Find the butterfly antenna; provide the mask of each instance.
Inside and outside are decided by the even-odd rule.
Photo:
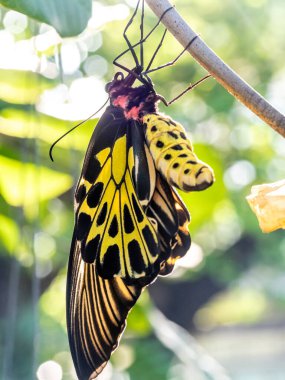
[[[54,162],[52,154],[53,149],[55,145],[67,135],[77,128],[78,127],[84,123],[89,120],[93,117],[99,112],[103,109],[108,102],[110,98],[108,96],[108,98],[104,104],[94,113],[86,119],[82,121],[73,127],[68,131],[65,133],[52,144],[49,150],[49,156],[52,162]]]
[[[142,42],[144,38],[144,8],[145,4],[144,0],[142,2],[141,16],[140,33],[141,31],[140,40],[140,65],[143,71],[144,63],[144,47]]]

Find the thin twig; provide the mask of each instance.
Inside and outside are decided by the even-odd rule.
[[[199,36],[187,50],[226,90],[234,96],[266,123],[285,138],[285,116],[277,110],[218,57],[205,43]],[[174,8],[172,10],[166,13],[162,20],[162,22],[165,26],[184,47],[197,35]],[[168,0],[146,0],[149,6],[159,18],[165,10],[171,6]]]
[[[199,345],[195,338],[188,333],[184,328],[169,320],[156,308],[152,308],[148,313],[148,318],[153,328],[154,333],[164,346],[171,350],[179,360],[183,368],[179,368],[182,378],[186,378],[202,380],[231,380],[225,369]],[[183,373],[187,374],[187,378],[183,376]],[[192,377],[188,377],[190,373]]]

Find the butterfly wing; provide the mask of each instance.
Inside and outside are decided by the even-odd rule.
[[[83,260],[88,263],[96,262],[97,271],[104,278],[111,278],[118,276],[131,282],[134,279],[151,275],[157,271],[157,263],[159,256],[159,244],[155,225],[146,217],[145,210],[154,192],[155,174],[153,162],[145,146],[140,126],[133,120],[126,120],[113,106],[113,114],[117,112],[116,118],[108,124],[99,122],[92,137],[92,145],[88,149],[82,177],[79,186],[76,197],[79,202],[76,215],[76,237],[80,245]],[[77,194],[85,195],[79,200]],[[91,175],[90,166],[92,170],[93,178]]]
[[[95,378],[103,369],[116,346],[123,330],[128,312],[132,308],[144,287],[155,278],[160,269],[157,224],[145,214],[154,191],[155,182],[155,171],[153,161],[144,142],[140,124],[133,121],[127,121],[115,107],[109,107],[96,126],[87,151],[80,180],[77,186],[75,197],[76,216],[74,234],[70,254],[67,284],[67,322],[69,339],[72,356],[79,379],[82,380]]]
[[[206,189],[213,184],[214,178],[214,174],[210,166],[203,162],[195,155],[191,141],[187,138],[185,130],[182,125],[176,122],[169,117],[158,113],[159,114],[148,114],[143,117],[143,122],[145,126],[145,134],[148,145],[156,165],[157,170],[161,173],[168,183],[184,191],[197,191]]]
[[[191,244],[191,240],[188,228],[188,224],[190,223],[190,215],[185,205],[177,193],[158,172],[157,174],[155,191],[148,209],[148,215],[156,219],[158,224],[158,233],[161,253],[160,254],[161,261],[159,275],[167,275],[172,271],[177,260],[185,255],[189,249]]]
[[[95,264],[85,263],[82,259],[80,245],[74,238],[71,249],[72,254],[70,257],[68,273],[67,294],[67,326],[71,353],[78,377],[81,380],[93,379],[101,372],[107,363],[113,350],[117,347],[120,337],[124,329],[128,312],[136,302],[142,290],[142,286],[138,285],[130,286],[126,284],[124,280],[117,277],[110,279],[104,279],[98,275]]]
[[[191,242],[191,238],[189,233],[188,226],[190,222],[190,216],[188,211],[186,207],[181,199],[175,190],[172,187],[171,189],[173,200],[172,204],[177,212],[178,226],[176,233],[173,237],[171,241],[171,249],[169,257],[162,263],[159,275],[167,275],[171,273],[177,260],[184,256],[190,248]]]

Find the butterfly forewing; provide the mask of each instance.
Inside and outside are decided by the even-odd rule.
[[[69,262],[67,290],[67,317],[69,340],[74,363],[80,380],[95,378],[101,372],[117,344],[124,327],[127,315],[139,296],[144,286],[150,283],[157,275],[160,269],[159,243],[156,223],[145,214],[155,190],[156,174],[152,158],[143,138],[143,131],[140,125],[132,120],[126,120],[121,112],[116,107],[109,107],[96,126],[86,154],[81,177],[78,183],[75,196],[76,216],[74,233]]]
[[[103,116],[103,120],[98,123],[91,140],[92,142],[88,148],[81,179],[76,192],[76,200],[79,201],[76,218],[76,225],[77,239],[80,245],[83,260],[88,263],[93,263],[96,259],[96,267],[100,275],[104,278],[110,278],[117,276],[129,280],[150,275],[158,271],[156,263],[158,259],[158,243],[156,227],[147,217],[144,210],[152,197],[155,181],[155,172],[151,156],[146,148],[140,128],[136,126],[134,121],[127,120],[114,107],[110,107],[106,112],[112,116]],[[100,141],[100,146],[96,146],[96,141]]]
[[[110,279],[104,279],[98,275],[95,264],[89,264],[82,261],[80,245],[74,238],[71,249],[72,255],[70,256],[67,287],[67,324],[71,351],[77,374],[80,380],[85,380],[94,378],[102,371],[110,357],[113,350],[117,347],[120,336],[124,330],[126,318],[129,311],[135,303],[141,292],[142,288],[139,284],[131,286],[127,285],[124,280],[117,277]]]

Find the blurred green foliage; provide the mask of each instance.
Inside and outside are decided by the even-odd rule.
[[[8,8],[22,13],[40,22],[46,23],[54,27],[62,37],[68,37],[75,36],[80,33],[86,28],[88,20],[91,16],[92,4],[92,0],[82,0],[78,1],[70,0],[49,0],[48,3],[44,0],[21,0],[20,2],[16,0],[1,0],[0,3],[4,6]]]
[[[22,14],[0,7],[0,131],[2,135],[0,146],[1,175],[0,180],[0,240],[1,256],[0,283],[1,329],[4,333],[0,342],[2,379],[32,379],[40,364],[49,360],[59,363],[63,371],[62,379],[75,378],[70,358],[65,325],[65,276],[73,225],[73,187],[79,175],[82,159],[97,119],[90,120],[59,142],[53,152],[55,162],[51,162],[48,154],[51,144],[75,124],[91,115],[106,99],[104,84],[111,80],[116,70],[111,61],[127,47],[121,34],[136,1],[109,1],[94,3],[94,15],[83,33],[71,39],[60,39],[51,27],[35,23]],[[208,278],[223,291],[217,295],[205,285],[203,298],[197,303],[198,293],[185,294],[184,314],[189,315],[189,324],[198,331],[231,325],[250,325],[284,319],[285,311],[284,273],[285,265],[285,238],[283,230],[263,236],[245,198],[253,184],[276,181],[284,177],[285,159],[285,141],[239,104],[213,79],[209,79],[168,108],[161,104],[160,109],[184,125],[191,137],[198,156],[212,166],[216,175],[216,183],[209,190],[199,193],[181,194],[191,213],[190,231],[197,246],[190,254],[190,262],[168,278],[157,280],[168,285],[187,280],[192,287]],[[284,109],[284,59],[285,43],[283,23],[285,12],[283,0],[200,1],[176,0],[177,9],[217,54],[279,109]],[[182,379],[171,374],[174,355],[154,335],[148,312],[155,306],[145,295],[130,314],[127,331],[122,340],[123,361],[118,350],[112,359],[113,367],[121,372],[122,379]],[[206,73],[187,53],[174,66],[155,72],[151,75],[158,92],[170,100]],[[83,9],[73,8],[75,2],[65,2],[65,15],[59,19],[61,26],[51,21],[55,16],[53,8],[46,8],[44,16],[35,17],[29,10],[22,12],[54,25],[62,35],[77,34],[86,23],[89,3],[77,2]],[[180,53],[181,47],[169,34],[153,65],[158,65],[170,61]],[[163,31],[162,26],[145,43],[145,62],[149,61]],[[139,20],[128,31],[131,42],[138,42]],[[157,20],[148,9],[145,18],[145,29],[150,30]],[[135,64],[128,54],[119,61],[130,68]],[[158,298],[167,304],[169,295],[162,286]],[[76,21],[72,15],[75,11],[79,17]],[[72,31],[62,31],[69,27]]]

